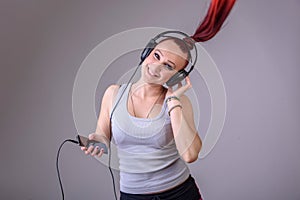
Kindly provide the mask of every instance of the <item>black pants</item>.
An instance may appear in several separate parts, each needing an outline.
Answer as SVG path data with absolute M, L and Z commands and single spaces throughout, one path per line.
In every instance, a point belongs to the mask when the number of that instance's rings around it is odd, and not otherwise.
M 120 200 L 202 200 L 199 190 L 197 186 L 193 177 L 189 175 L 189 178 L 183 183 L 170 190 L 163 192 L 155 194 L 130 194 L 122 192 L 121 191 L 121 195 Z

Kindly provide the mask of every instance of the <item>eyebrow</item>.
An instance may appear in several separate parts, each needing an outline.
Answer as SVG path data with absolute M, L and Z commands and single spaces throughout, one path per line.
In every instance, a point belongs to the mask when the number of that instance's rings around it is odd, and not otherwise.
M 174 70 L 176 68 L 176 64 L 173 62 L 169 60 L 166 60 L 174 66 Z M 155 49 L 163 56 L 164 56 L 162 52 L 158 49 Z

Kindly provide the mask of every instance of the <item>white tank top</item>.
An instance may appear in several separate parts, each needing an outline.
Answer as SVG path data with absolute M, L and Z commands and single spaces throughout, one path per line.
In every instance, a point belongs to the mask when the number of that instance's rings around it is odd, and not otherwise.
M 118 150 L 120 177 L 120 189 L 122 192 L 134 194 L 140 194 L 153 193 L 166 190 L 174 187 L 185 181 L 188 177 L 190 173 L 186 164 L 181 158 L 178 153 L 173 136 L 170 118 L 167 113 L 167 106 L 165 101 L 158 116 L 150 119 L 138 118 L 130 115 L 127 109 L 128 96 L 131 85 L 131 83 L 127 88 L 122 97 L 121 95 L 127 85 L 121 86 L 117 95 L 115 103 L 121 98 L 113 114 L 111 123 L 113 139 Z

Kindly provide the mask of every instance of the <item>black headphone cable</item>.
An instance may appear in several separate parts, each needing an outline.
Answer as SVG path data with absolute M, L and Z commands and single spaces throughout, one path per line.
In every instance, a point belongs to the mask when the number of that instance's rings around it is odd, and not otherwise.
M 78 141 L 70 139 L 67 139 L 63 141 L 60 146 L 57 153 L 56 162 L 56 168 L 59 181 L 61 191 L 62 197 L 63 200 L 64 200 L 64 192 L 62 183 L 59 170 L 59 157 L 61 149 L 66 142 L 69 142 L 77 144 L 79 143 Z

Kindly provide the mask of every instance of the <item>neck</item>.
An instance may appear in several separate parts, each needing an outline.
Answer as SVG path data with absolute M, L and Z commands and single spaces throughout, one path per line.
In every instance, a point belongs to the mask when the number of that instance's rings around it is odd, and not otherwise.
M 141 97 L 142 98 L 152 97 L 156 97 L 162 94 L 164 90 L 164 87 L 162 85 L 156 84 L 149 84 L 142 81 L 138 81 L 132 85 L 132 90 L 134 94 Z

